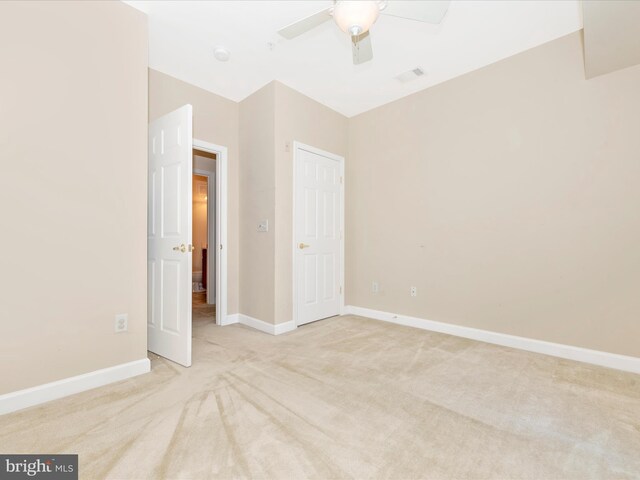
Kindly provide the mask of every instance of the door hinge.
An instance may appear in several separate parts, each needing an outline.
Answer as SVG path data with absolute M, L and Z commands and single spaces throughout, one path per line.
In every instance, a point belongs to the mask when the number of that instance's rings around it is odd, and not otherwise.
M 343 178 L 344 177 L 340 176 L 340 184 L 343 184 Z
M 343 290 L 343 288 L 344 287 L 340 286 L 340 294 L 342 294 Z
M 223 246 L 221 243 L 220 245 L 220 250 L 224 249 L 223 248 Z

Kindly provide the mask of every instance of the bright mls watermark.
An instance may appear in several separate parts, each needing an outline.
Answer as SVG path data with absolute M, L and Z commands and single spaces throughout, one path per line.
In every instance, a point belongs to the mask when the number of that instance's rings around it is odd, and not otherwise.
M 46 454 L 38 455 L 14 455 L 0 454 L 0 480 L 42 479 L 55 480 L 78 480 L 78 455 L 67 454 L 57 455 L 50 455 Z

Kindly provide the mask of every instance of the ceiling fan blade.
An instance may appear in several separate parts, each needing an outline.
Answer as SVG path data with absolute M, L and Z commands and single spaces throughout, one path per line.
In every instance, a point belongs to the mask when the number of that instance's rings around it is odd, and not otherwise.
M 357 36 L 351 36 L 352 44 L 353 64 L 358 65 L 366 62 L 372 60 L 373 54 L 370 35 L 369 30 Z
M 330 8 L 328 8 L 323 10 L 298 21 L 287 26 L 278 31 L 278 34 L 287 39 L 292 39 L 314 28 L 331 19 Z
M 433 24 L 439 24 L 443 19 L 449 7 L 450 0 L 432 0 L 428 1 L 402 0 L 389 0 L 385 9 L 380 12 L 381 14 L 391 16 Z

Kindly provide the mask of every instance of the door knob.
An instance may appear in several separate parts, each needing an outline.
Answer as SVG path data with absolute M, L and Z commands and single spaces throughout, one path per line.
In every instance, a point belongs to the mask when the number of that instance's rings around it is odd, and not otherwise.
M 187 248 L 185 244 L 181 244 L 180 246 L 173 247 L 174 252 L 175 251 L 179 251 L 183 253 L 185 253 L 187 250 Z
M 301 242 L 298 246 L 299 249 L 302 249 L 310 247 L 310 245 L 302 243 Z

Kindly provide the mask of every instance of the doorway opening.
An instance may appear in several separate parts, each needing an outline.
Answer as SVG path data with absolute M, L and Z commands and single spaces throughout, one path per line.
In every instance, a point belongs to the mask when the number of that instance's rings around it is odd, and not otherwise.
M 192 144 L 193 154 L 193 174 L 207 178 L 207 228 L 206 259 L 202 269 L 206 292 L 198 298 L 199 302 L 206 301 L 201 308 L 206 311 L 204 317 L 207 323 L 214 322 L 218 325 L 228 325 L 227 314 L 227 172 L 227 148 L 193 138 Z
M 193 246 L 192 273 L 192 320 L 194 327 L 216 322 L 216 264 L 215 260 L 216 228 L 216 207 L 215 203 L 216 195 L 216 167 L 217 153 L 205 151 L 194 148 L 193 153 L 192 198 L 192 242 Z M 214 247 L 212 256 L 210 247 Z

